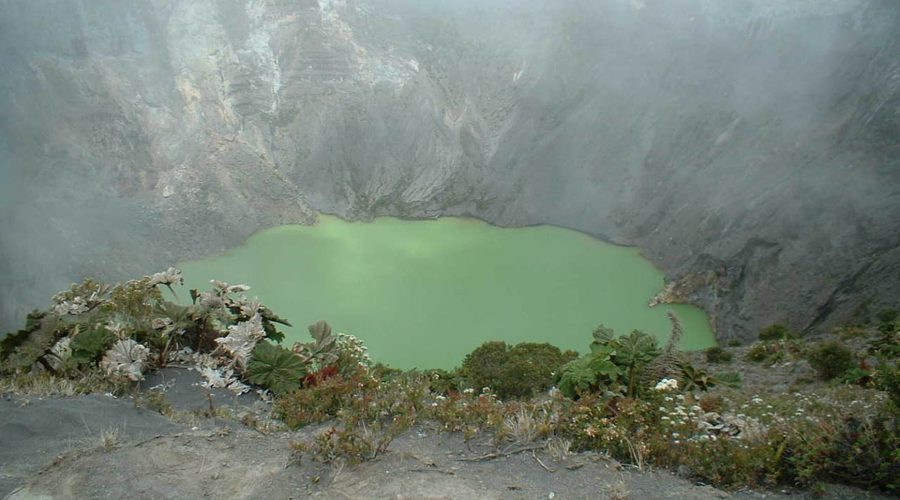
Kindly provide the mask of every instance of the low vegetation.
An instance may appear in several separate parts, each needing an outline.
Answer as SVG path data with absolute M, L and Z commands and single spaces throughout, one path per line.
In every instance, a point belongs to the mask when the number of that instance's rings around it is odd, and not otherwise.
M 709 348 L 705 351 L 705 355 L 707 362 L 712 363 L 730 363 L 733 358 L 733 354 L 719 346 L 714 346 Z
M 702 353 L 710 367 L 694 366 L 677 347 L 682 327 L 673 315 L 670 339 L 661 347 L 653 337 L 637 330 L 622 336 L 601 325 L 594 330 L 586 353 L 563 352 L 550 344 L 487 342 L 472 351 L 456 370 L 401 371 L 371 362 L 360 339 L 335 332 L 323 321 L 309 326 L 310 341 L 283 348 L 278 327 L 289 323 L 246 294 L 250 287 L 213 282 L 209 291 L 190 290 L 191 305 L 164 300 L 163 292 L 182 282 L 179 271 L 171 270 L 115 286 L 87 281 L 57 295 L 50 309 L 29 314 L 25 327 L 0 341 L 0 391 L 73 394 L 128 390 L 148 371 L 173 363 L 188 364 L 203 375 L 206 385 L 240 391 L 268 391 L 275 396 L 274 414 L 289 427 L 317 426 L 309 439 L 289 443 L 299 459 L 352 463 L 373 459 L 388 450 L 393 439 L 416 424 L 432 423 L 470 439 L 490 439 L 496 449 L 484 460 L 543 447 L 555 458 L 588 449 L 608 454 L 638 468 L 661 467 L 677 469 L 698 480 L 725 488 L 793 486 L 813 487 L 820 481 L 834 481 L 900 493 L 900 431 L 896 425 L 900 406 L 900 324 L 897 313 L 881 313 L 874 327 L 854 326 L 853 334 L 833 336 L 856 343 L 845 345 L 836 340 L 811 345 L 779 324 L 765 329 L 744 356 L 753 364 L 808 363 L 822 379 L 787 393 L 754 393 L 744 388 L 739 370 L 707 372 L 717 365 L 734 361 L 731 349 L 712 348 Z M 143 395 L 149 406 L 168 412 L 163 395 L 153 391 Z
M 578 356 L 574 351 L 561 352 L 559 348 L 546 343 L 521 343 L 511 347 L 504 342 L 486 342 L 465 357 L 459 371 L 459 376 L 471 387 L 490 387 L 501 398 L 515 398 L 530 397 L 537 393 L 549 390 L 554 384 L 556 376 L 564 364 Z

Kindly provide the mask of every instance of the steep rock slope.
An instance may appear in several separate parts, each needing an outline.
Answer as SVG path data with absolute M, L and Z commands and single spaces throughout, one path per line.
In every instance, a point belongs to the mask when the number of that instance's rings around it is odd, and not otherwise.
M 822 327 L 900 298 L 900 58 L 900 5 L 890 0 L 748 1 L 735 4 L 700 0 L 509 1 L 321 0 L 123 1 L 50 0 L 0 3 L 0 174 L 4 180 L 0 205 L 0 274 L 8 278 L 0 297 L 2 324 L 7 327 L 65 283 L 92 273 L 115 279 L 229 247 L 261 227 L 286 222 L 310 222 L 316 208 L 354 219 L 383 214 L 419 217 L 466 213 L 500 225 L 554 223 L 638 246 L 669 275 L 671 286 L 657 300 L 688 300 L 710 311 L 720 339 L 747 339 L 763 325 L 781 320 L 801 329 Z

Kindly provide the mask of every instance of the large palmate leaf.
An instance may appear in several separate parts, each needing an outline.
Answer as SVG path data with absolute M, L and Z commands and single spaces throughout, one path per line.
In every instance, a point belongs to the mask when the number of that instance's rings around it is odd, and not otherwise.
M 600 345 L 592 353 L 570 362 L 563 366 L 560 377 L 559 388 L 564 395 L 574 398 L 584 393 L 598 390 L 602 387 L 609 387 L 617 384 L 621 372 L 618 366 L 612 361 L 611 356 L 615 351 L 608 346 Z
M 111 332 L 101 325 L 85 331 L 78 331 L 80 327 L 76 325 L 74 334 L 70 345 L 72 359 L 79 364 L 88 364 L 98 359 L 112 344 L 117 339 Z
M 602 324 L 600 324 L 592 333 L 593 340 L 590 346 L 592 352 L 599 347 L 608 345 L 614 339 L 614 330 Z
M 634 330 L 627 336 L 620 337 L 615 340 L 616 362 L 622 366 L 627 367 L 639 366 L 648 363 L 661 353 L 655 338 L 648 334 L 638 330 Z
M 268 389 L 277 394 L 285 394 L 300 388 L 302 377 L 306 375 L 306 366 L 300 358 L 290 351 L 265 341 L 259 341 L 253 350 L 251 358 L 246 370 L 247 378 L 251 383 Z
M 333 334 L 331 326 L 326 322 L 321 320 L 309 325 L 308 329 L 315 342 L 310 343 L 295 343 L 292 349 L 304 362 L 314 364 L 316 369 L 329 365 L 337 361 L 339 354 L 336 344 L 337 336 Z
M 594 356 L 590 356 L 590 367 L 595 374 L 595 379 L 599 380 L 601 376 L 606 377 L 611 381 L 615 381 L 620 374 L 620 370 L 618 366 L 608 358 Z
M 285 319 L 280 317 L 265 306 L 263 306 L 258 310 L 262 317 L 264 330 L 268 339 L 275 342 L 282 342 L 285 338 L 284 334 L 275 327 L 273 323 L 277 323 L 287 326 L 292 326 L 290 322 Z

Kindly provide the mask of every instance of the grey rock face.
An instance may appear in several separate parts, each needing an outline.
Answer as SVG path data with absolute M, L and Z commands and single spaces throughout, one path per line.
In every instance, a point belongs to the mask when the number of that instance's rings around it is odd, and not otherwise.
M 202 256 L 234 245 L 262 226 L 314 220 L 315 209 L 347 217 L 472 215 L 499 225 L 557 224 L 638 246 L 676 282 L 701 284 L 680 294 L 710 311 L 721 339 L 749 339 L 761 327 L 779 320 L 804 329 L 822 328 L 900 299 L 900 5 L 891 0 L 786 1 L 614 0 L 436 2 L 412 0 L 196 1 L 155 0 L 151 2 L 51 0 L 0 3 L 0 176 L 0 274 L 8 279 L 0 297 L 2 325 L 9 328 L 61 286 L 89 274 L 112 279 L 147 273 L 181 259 Z

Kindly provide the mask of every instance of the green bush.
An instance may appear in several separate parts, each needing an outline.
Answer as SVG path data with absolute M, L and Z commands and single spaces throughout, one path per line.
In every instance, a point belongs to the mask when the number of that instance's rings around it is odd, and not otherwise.
M 740 374 L 737 372 L 722 372 L 715 375 L 716 380 L 718 380 L 721 385 L 732 388 L 737 389 L 741 388 L 742 380 Z
M 403 372 L 403 370 L 391 367 L 381 362 L 378 362 L 373 365 L 371 372 L 372 376 L 380 381 L 384 382 L 393 380 L 400 376 Z
M 326 379 L 315 385 L 298 389 L 281 395 L 276 399 L 273 409 L 274 414 L 293 430 L 309 424 L 322 422 L 338 415 L 339 410 L 353 408 L 359 404 L 366 404 L 367 399 L 379 385 L 377 380 L 368 375 L 362 367 L 356 367 L 356 373 L 346 378 L 339 374 Z
M 484 387 L 489 387 L 501 398 L 516 398 L 529 397 L 535 393 L 549 389 L 553 384 L 557 373 L 563 365 L 578 355 L 570 351 L 563 353 L 556 347 L 546 343 L 522 343 L 512 347 L 503 342 L 485 342 L 466 356 L 459 371 L 459 375 L 472 387 L 479 390 Z
M 900 411 L 900 366 L 897 361 L 892 362 L 884 361 L 878 369 L 874 378 L 875 386 L 880 390 L 887 392 L 894 406 Z
M 790 339 L 783 339 L 779 340 L 754 342 L 744 357 L 750 361 L 763 362 L 769 365 L 788 360 L 794 360 L 805 356 L 806 347 L 801 341 Z
M 758 335 L 758 339 L 761 341 L 767 341 L 787 339 L 793 338 L 795 337 L 794 333 L 783 324 L 773 324 L 761 330 Z
M 888 323 L 892 323 L 899 319 L 900 319 L 900 313 L 895 309 L 883 309 L 877 314 L 877 318 L 881 324 Z
M 660 356 L 661 351 L 655 338 L 644 332 L 637 330 L 632 331 L 629 335 L 616 338 L 612 329 L 601 325 L 592 332 L 593 340 L 590 346 L 590 353 L 578 359 L 572 360 L 563 367 L 559 379 L 559 389 L 567 397 L 578 398 L 588 393 L 605 391 L 622 393 L 631 397 L 637 396 L 643 388 L 641 383 L 646 367 Z
M 815 369 L 820 378 L 827 380 L 831 380 L 842 375 L 853 368 L 857 366 L 855 358 L 851 350 L 834 341 L 821 344 L 810 351 L 808 355 L 809 364 Z
M 706 360 L 710 363 L 730 363 L 733 357 L 732 353 L 718 346 L 714 346 L 709 348 L 705 351 Z
M 428 388 L 433 394 L 442 395 L 447 395 L 454 392 L 459 392 L 463 381 L 458 373 L 440 369 L 431 369 L 422 371 L 427 380 Z
M 770 353 L 767 344 L 762 342 L 755 342 L 751 347 L 746 353 L 745 358 L 750 361 L 758 362 L 762 362 L 766 360 Z

